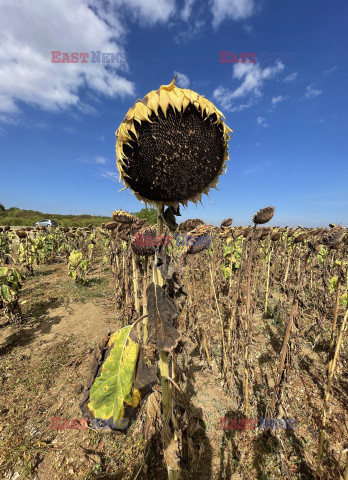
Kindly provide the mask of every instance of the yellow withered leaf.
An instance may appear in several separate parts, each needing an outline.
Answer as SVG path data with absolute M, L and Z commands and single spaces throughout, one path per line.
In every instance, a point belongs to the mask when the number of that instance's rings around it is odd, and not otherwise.
M 106 421 L 111 420 L 116 424 L 124 417 L 124 403 L 133 406 L 137 406 L 140 400 L 140 395 L 138 391 L 134 389 L 135 368 L 139 350 L 139 345 L 130 339 L 130 333 L 133 327 L 130 325 L 119 330 L 110 337 L 108 345 L 113 347 L 103 365 L 100 376 L 95 379 L 90 391 L 90 402 L 87 406 L 95 418 L 99 418 Z

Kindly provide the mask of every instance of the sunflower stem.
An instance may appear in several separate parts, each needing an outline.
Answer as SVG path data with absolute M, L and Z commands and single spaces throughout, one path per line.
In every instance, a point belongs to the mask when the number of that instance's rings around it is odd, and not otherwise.
M 134 295 L 135 305 L 135 309 L 138 315 L 139 317 L 140 315 L 140 305 L 138 295 L 138 273 L 136 265 L 136 259 L 134 254 L 132 254 L 132 260 L 133 280 Z
M 162 394 L 163 414 L 165 418 L 166 418 L 170 410 L 170 385 L 166 379 L 170 376 L 169 373 L 169 354 L 164 351 L 160 351 L 160 370 L 161 378 Z M 157 211 L 157 237 L 163 234 L 164 225 L 163 222 L 163 206 L 158 206 Z M 155 283 L 161 286 L 163 285 L 163 278 L 160 271 L 156 267 L 154 270 L 154 279 Z
M 266 293 L 265 304 L 265 308 L 264 312 L 266 316 L 267 313 L 268 303 L 269 290 L 270 276 L 270 271 L 271 257 L 273 249 L 271 248 L 268 254 L 268 259 L 267 276 Z
M 171 378 L 170 371 L 170 365 L 169 353 L 165 351 L 159 351 L 160 361 L 159 363 L 161 380 L 162 394 L 162 402 L 164 423 L 168 417 L 172 412 L 172 399 L 170 382 L 166 379 Z M 157 236 L 162 235 L 164 230 L 163 216 L 164 210 L 164 206 L 157 206 Z M 154 271 L 154 279 L 155 283 L 161 286 L 165 283 L 160 271 L 155 266 Z M 180 472 L 172 469 L 167 465 L 168 476 L 169 480 L 178 480 Z M 177 424 L 176 419 L 172 417 L 172 422 L 174 426 Z M 155 257 L 155 264 L 157 263 Z
M 147 304 L 146 293 L 148 274 L 148 258 L 146 255 L 144 258 L 144 267 L 143 288 L 143 315 L 147 314 Z M 147 324 L 147 318 L 146 318 L 143 323 L 143 342 L 145 346 L 145 344 L 147 340 L 148 335 Z
M 318 452 L 318 466 L 319 472 L 321 472 L 323 451 L 324 447 L 325 434 L 325 430 L 327 417 L 327 412 L 329 407 L 331 396 L 332 386 L 337 360 L 339 356 L 340 351 L 344 335 L 347 329 L 348 309 L 347 308 L 343 319 L 336 343 L 335 353 L 331 363 L 329 366 L 330 369 L 328 373 L 325 396 L 322 418 Z

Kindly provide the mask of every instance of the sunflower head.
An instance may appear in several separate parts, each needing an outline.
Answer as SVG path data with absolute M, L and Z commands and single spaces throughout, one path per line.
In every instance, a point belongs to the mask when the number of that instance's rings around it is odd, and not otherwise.
M 109 221 L 111 222 L 107 222 L 104 224 L 104 228 L 108 230 L 115 230 L 117 228 L 118 224 L 116 221 Z
M 209 189 L 217 185 L 219 176 L 223 171 L 228 158 L 227 145 L 231 131 L 223 121 L 223 114 L 207 99 L 192 90 L 175 87 L 175 78 L 170 85 L 161 86 L 158 90 L 149 92 L 143 99 L 138 101 L 129 110 L 117 131 L 116 153 L 118 170 L 123 181 L 135 194 L 139 200 L 155 205 L 170 205 L 177 207 L 180 203 L 187 205 L 188 201 L 198 202 L 203 193 L 208 193 Z
M 336 227 L 332 227 L 332 229 L 327 235 L 323 237 L 322 242 L 325 245 L 329 246 L 333 246 L 338 244 L 341 243 L 344 238 L 346 234 L 346 230 L 345 228 L 334 226 Z
M 112 213 L 112 220 L 119 223 L 130 224 L 136 221 L 137 220 L 136 217 L 125 211 L 119 210 L 117 210 Z
M 228 219 L 223 220 L 220 226 L 222 228 L 226 228 L 231 226 L 233 222 L 233 219 L 232 218 L 228 218 Z
M 253 216 L 253 220 L 254 224 L 264 224 L 269 222 L 272 218 L 274 214 L 275 207 L 271 206 L 267 207 L 260 210 Z
M 156 224 L 151 226 L 146 226 L 142 228 L 132 237 L 131 242 L 131 247 L 135 255 L 150 256 L 155 255 L 156 251 L 156 246 L 160 246 L 164 245 L 166 240 L 164 235 L 157 236 L 157 228 Z
M 22 230 L 17 230 L 16 233 L 18 237 L 18 238 L 22 239 L 27 237 L 27 235 L 26 231 Z
M 196 254 L 210 247 L 212 240 L 210 233 L 212 229 L 209 225 L 201 225 L 189 233 L 187 240 L 189 245 L 186 248 L 186 254 Z
M 189 219 L 181 223 L 180 224 L 178 230 L 181 232 L 187 232 L 193 230 L 199 226 L 200 225 L 204 225 L 207 223 L 200 219 Z

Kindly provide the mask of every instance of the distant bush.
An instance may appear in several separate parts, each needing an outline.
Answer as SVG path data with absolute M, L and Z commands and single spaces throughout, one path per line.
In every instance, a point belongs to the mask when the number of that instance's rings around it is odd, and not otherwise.
M 6 210 L 3 204 L 0 203 L 0 212 L 5 212 Z
M 37 222 L 44 219 L 51 219 L 56 221 L 59 226 L 63 226 L 72 227 L 72 226 L 83 227 L 88 225 L 99 226 L 103 223 L 110 221 L 109 217 L 98 216 L 94 215 L 63 215 L 47 213 L 43 213 L 39 211 L 29 210 L 22 210 L 16 207 L 11 207 L 4 211 L 0 211 L 0 225 L 21 226 L 32 226 Z
M 35 223 L 44 219 L 51 219 L 56 221 L 59 226 L 73 227 L 71 226 L 84 227 L 90 225 L 99 226 L 103 223 L 110 221 L 110 217 L 85 214 L 79 215 L 64 215 L 48 213 L 44 213 L 32 210 L 22 210 L 16 207 L 11 207 L 6 210 L 2 210 L 0 206 L 0 225 L 21 226 L 33 226 Z M 146 219 L 149 224 L 156 224 L 157 218 L 156 208 L 143 208 L 138 212 L 132 214 L 141 219 Z
M 146 219 L 149 224 L 151 225 L 156 224 L 157 220 L 157 212 L 155 208 L 143 208 L 138 212 L 132 213 L 132 214 L 140 219 Z

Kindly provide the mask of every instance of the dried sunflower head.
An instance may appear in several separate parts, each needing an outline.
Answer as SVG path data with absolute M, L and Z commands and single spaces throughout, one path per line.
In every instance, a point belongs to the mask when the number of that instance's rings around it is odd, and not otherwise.
M 345 228 L 335 226 L 332 229 L 327 235 L 323 237 L 322 241 L 322 245 L 333 246 L 340 244 L 344 238 L 344 237 L 346 233 L 346 229 Z
M 280 232 L 276 232 L 272 234 L 271 239 L 272 241 L 276 241 L 280 239 L 281 235 L 281 233 Z
M 274 214 L 275 207 L 267 207 L 260 210 L 255 214 L 253 218 L 253 222 L 256 224 L 263 224 L 269 222 L 272 218 Z
M 205 224 L 207 223 L 200 219 L 189 219 L 181 223 L 180 224 L 178 230 L 180 232 L 187 232 L 196 228 L 200 225 L 207 225 Z
M 116 153 L 118 170 L 125 185 L 133 191 L 138 199 L 153 205 L 170 205 L 177 207 L 180 203 L 187 205 L 188 201 L 198 202 L 203 193 L 208 193 L 209 189 L 217 185 L 219 176 L 223 171 L 228 157 L 227 144 L 232 130 L 223 122 L 224 115 L 210 101 L 192 90 L 175 87 L 175 78 L 171 84 L 162 86 L 157 90 L 149 92 L 143 99 L 138 101 L 129 110 L 117 131 Z
M 120 223 L 128 224 L 133 223 L 137 220 L 136 217 L 132 216 L 132 215 L 125 211 L 119 210 L 112 212 L 112 217 L 113 221 Z
M 17 230 L 16 233 L 19 238 L 22 239 L 27 237 L 27 235 L 26 231 L 22 230 Z
M 271 232 L 270 228 L 264 227 L 261 231 L 260 239 L 263 239 L 270 235 Z
M 185 256 L 189 254 L 195 254 L 200 252 L 210 247 L 212 240 L 211 233 L 214 229 L 209 225 L 200 225 L 194 229 L 187 234 L 177 234 L 176 237 L 177 244 L 184 247 L 181 253 L 182 256 Z
M 223 220 L 220 226 L 222 228 L 226 228 L 231 226 L 233 221 L 232 217 L 227 219 Z
M 108 230 L 115 230 L 117 228 L 118 224 L 116 221 L 109 221 L 111 222 L 107 222 L 104 224 L 104 228 Z
M 239 228 L 234 228 L 233 230 L 233 234 L 234 238 L 236 238 L 242 235 L 244 230 L 244 228 L 242 227 L 237 227 Z
M 141 230 L 140 230 L 132 237 L 131 242 L 131 247 L 133 251 L 136 255 L 147 256 L 155 255 L 156 251 L 156 247 L 159 247 L 165 245 L 169 238 L 164 235 L 157 236 L 157 225 L 143 227 Z
M 303 243 L 310 235 L 309 231 L 304 233 L 300 233 L 296 238 L 295 236 L 294 243 Z

